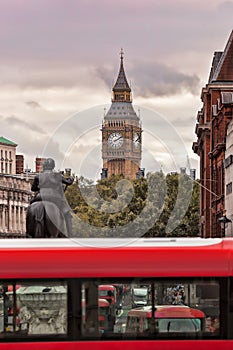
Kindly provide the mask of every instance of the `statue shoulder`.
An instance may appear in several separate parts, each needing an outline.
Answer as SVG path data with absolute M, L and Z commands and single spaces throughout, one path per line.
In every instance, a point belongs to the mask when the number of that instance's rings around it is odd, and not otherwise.
M 67 178 L 63 177 L 62 178 L 62 182 L 67 185 L 72 185 L 74 181 L 74 177 L 71 176 Z

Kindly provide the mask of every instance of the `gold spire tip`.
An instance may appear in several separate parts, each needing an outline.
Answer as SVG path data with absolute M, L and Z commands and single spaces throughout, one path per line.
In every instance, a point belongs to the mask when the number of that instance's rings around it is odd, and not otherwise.
M 120 55 L 121 60 L 123 60 L 124 53 L 123 48 L 121 48 Z

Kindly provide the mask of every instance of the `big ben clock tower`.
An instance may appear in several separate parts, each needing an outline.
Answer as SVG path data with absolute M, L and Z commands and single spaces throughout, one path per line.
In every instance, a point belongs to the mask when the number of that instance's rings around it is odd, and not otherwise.
M 102 155 L 103 163 L 102 178 L 122 174 L 125 178 L 134 179 L 140 175 L 141 153 L 142 132 L 140 119 L 135 112 L 132 105 L 132 98 L 131 89 L 127 81 L 123 64 L 123 52 L 121 49 L 120 58 L 121 60 L 119 73 L 112 91 L 112 103 L 110 108 L 104 117 L 102 125 Z

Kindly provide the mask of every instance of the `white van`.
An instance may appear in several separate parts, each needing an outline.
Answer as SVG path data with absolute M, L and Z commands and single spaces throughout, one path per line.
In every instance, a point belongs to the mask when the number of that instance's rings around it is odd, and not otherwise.
M 141 306 L 146 306 L 148 303 L 148 289 L 146 288 L 133 288 L 132 291 L 132 308 L 138 307 Z

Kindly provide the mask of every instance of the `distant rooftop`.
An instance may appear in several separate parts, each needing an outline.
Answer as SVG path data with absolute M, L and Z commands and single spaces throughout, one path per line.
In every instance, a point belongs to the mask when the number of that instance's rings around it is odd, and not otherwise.
M 216 82 L 232 82 L 233 80 L 232 62 L 233 60 L 233 31 L 232 31 L 229 38 L 225 48 L 223 52 L 215 52 L 214 56 L 211 70 L 209 79 L 209 83 Z
M 13 146 L 17 146 L 17 144 L 7 139 L 2 136 L 0 136 L 0 144 L 10 145 Z

